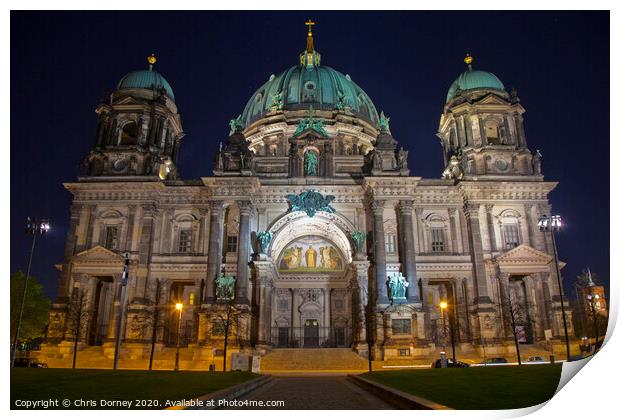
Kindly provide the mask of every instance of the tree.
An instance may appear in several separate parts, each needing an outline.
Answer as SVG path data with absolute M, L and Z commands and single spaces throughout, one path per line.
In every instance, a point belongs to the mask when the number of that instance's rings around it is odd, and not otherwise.
M 527 311 L 525 305 L 518 301 L 514 295 L 510 287 L 507 288 L 510 289 L 506 291 L 503 301 L 504 313 L 504 323 L 510 330 L 513 336 L 517 354 L 518 364 L 521 365 L 521 359 L 519 343 L 519 337 L 520 329 L 527 325 L 528 321 Z
M 24 304 L 22 319 L 18 341 L 27 342 L 41 337 L 44 335 L 48 320 L 48 314 L 50 307 L 50 300 L 43 294 L 43 285 L 38 282 L 35 277 L 30 276 L 28 283 L 28 287 Z M 11 318 L 10 329 L 11 339 L 14 337 L 16 332 L 24 289 L 26 281 L 26 276 L 23 272 L 19 271 L 11 274 L 10 285 L 10 314 Z
M 240 341 L 239 338 L 243 333 L 242 329 L 246 325 L 242 320 L 243 317 L 251 314 L 248 310 L 237 308 L 231 299 L 228 301 L 219 302 L 217 306 L 224 309 L 215 313 L 215 317 L 212 319 L 213 325 L 212 335 L 219 335 L 224 337 L 223 360 L 223 371 L 226 372 L 227 352 L 228 346 L 231 335 L 235 332 L 238 343 Z
M 73 336 L 73 353 L 72 368 L 75 369 L 79 341 L 81 336 L 84 335 L 89 323 L 92 311 L 89 307 L 88 300 L 83 291 L 79 288 L 74 288 L 72 294 L 71 300 L 67 309 L 67 322 L 69 326 L 67 330 Z

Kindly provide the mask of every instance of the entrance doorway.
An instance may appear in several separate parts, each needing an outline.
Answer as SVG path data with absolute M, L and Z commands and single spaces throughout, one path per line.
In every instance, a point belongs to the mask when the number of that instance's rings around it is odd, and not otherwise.
M 319 347 L 319 325 L 318 320 L 314 319 L 306 319 L 304 326 L 304 347 Z

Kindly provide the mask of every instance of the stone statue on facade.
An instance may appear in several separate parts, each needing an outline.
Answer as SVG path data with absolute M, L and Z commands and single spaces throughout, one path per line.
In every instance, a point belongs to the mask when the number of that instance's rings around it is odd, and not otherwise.
M 309 151 L 305 153 L 305 160 L 304 164 L 305 168 L 305 175 L 308 176 L 317 176 L 318 172 L 318 159 L 315 152 Z
M 461 179 L 463 176 L 463 170 L 461 166 L 461 160 L 459 156 L 453 153 L 448 164 L 442 175 L 443 179 Z
M 243 130 L 243 124 L 241 121 L 241 116 L 240 114 L 237 118 L 233 119 L 230 120 L 229 125 L 230 127 L 229 136 L 233 135 L 235 133 Z
M 541 166 L 541 161 L 542 155 L 538 149 L 537 149 L 533 156 L 532 161 L 532 170 L 534 175 L 541 175 L 542 171 Z
M 271 232 L 267 231 L 259 231 L 256 236 L 259 244 L 260 253 L 263 254 L 267 254 L 270 242 L 271 242 L 272 236 Z
M 305 211 L 309 217 L 314 217 L 317 211 L 324 211 L 329 213 L 333 213 L 336 211 L 330 204 L 336 197 L 332 195 L 323 195 L 317 191 L 310 189 L 298 195 L 292 194 L 288 194 L 286 197 L 289 202 L 289 212 L 298 211 Z
M 272 96 L 270 106 L 270 110 L 273 111 L 278 111 L 283 109 L 283 100 L 282 96 L 283 94 L 281 90 L 280 91 L 273 95 Z
M 388 276 L 388 287 L 389 299 L 393 301 L 396 300 L 406 300 L 406 291 L 409 284 L 402 273 L 400 271 L 397 275 Z
M 401 145 L 401 147 L 398 152 L 397 162 L 398 168 L 402 170 L 407 169 L 408 169 L 408 151 L 406 151 Z
M 383 132 L 391 133 L 389 124 L 390 118 L 385 116 L 384 112 L 382 111 L 381 110 L 380 118 L 378 124 L 378 129 Z
M 216 301 L 232 301 L 235 296 L 235 279 L 231 274 L 227 274 L 221 273 L 215 281 L 216 285 Z
M 352 238 L 356 253 L 358 253 L 358 254 L 363 252 L 363 248 L 366 237 L 366 233 L 362 231 L 355 231 L 351 232 L 351 238 Z

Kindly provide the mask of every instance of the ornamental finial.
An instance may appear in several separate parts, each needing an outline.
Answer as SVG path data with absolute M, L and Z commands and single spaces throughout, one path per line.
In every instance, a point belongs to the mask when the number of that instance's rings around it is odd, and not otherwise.
M 472 71 L 472 64 L 474 60 L 474 58 L 468 53 L 467 53 L 464 59 L 464 61 L 468 66 L 470 71 L 471 69 Z
M 153 66 L 157 61 L 156 57 L 154 53 L 152 53 L 148 58 L 147 56 L 147 61 L 149 64 L 149 70 L 152 70 Z
M 307 41 L 306 51 L 309 53 L 314 51 L 313 37 L 312 32 L 312 26 L 316 24 L 316 22 L 315 22 L 310 19 L 307 20 L 309 21 L 305 22 L 305 24 L 308 28 Z

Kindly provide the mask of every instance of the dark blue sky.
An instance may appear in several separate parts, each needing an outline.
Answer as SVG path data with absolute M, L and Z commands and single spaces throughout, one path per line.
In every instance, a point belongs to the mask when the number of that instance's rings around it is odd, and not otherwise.
M 544 178 L 561 182 L 551 195 L 554 211 L 563 215 L 566 225 L 558 240 L 560 257 L 568 263 L 564 273 L 567 288 L 587 265 L 608 285 L 609 271 L 609 102 L 609 13 L 586 12 L 199 12 L 45 13 L 11 12 L 11 272 L 26 269 L 30 239 L 23 232 L 23 220 L 28 215 L 51 218 L 52 230 L 37 248 L 32 272 L 45 284 L 47 294 L 54 297 L 57 273 L 52 264 L 61 262 L 69 214 L 70 196 L 61 183 L 76 180 L 80 160 L 93 147 L 96 121 L 94 109 L 103 93 L 112 90 L 125 72 L 146 67 L 145 57 L 154 51 L 158 57 L 157 68 L 172 85 L 187 136 L 183 140 L 179 168 L 184 179 L 210 175 L 214 150 L 228 133 L 228 120 L 240 114 L 251 94 L 271 76 L 295 64 L 305 45 L 305 21 L 309 16 L 318 23 L 314 28 L 316 48 L 322 55 L 322 63 L 351 76 L 390 118 L 393 136 L 408 149 L 412 175 L 438 178 L 442 171 L 441 147 L 435 135 L 448 87 L 465 67 L 461 59 L 467 51 L 475 57 L 474 67 L 495 73 L 508 88 L 516 87 L 525 109 L 526 134 L 530 148 L 542 150 Z

